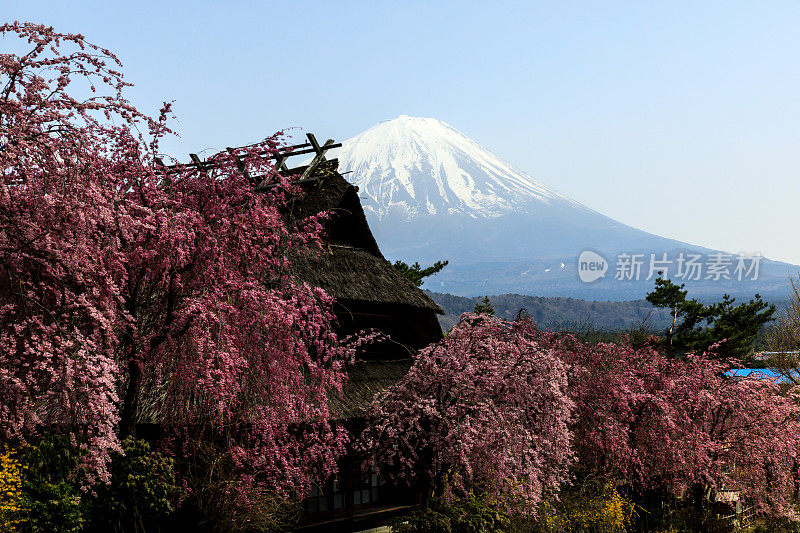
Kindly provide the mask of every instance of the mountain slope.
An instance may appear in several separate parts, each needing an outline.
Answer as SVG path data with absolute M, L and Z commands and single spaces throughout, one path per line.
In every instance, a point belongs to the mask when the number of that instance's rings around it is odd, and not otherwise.
M 344 142 L 342 148 L 331 154 L 339 158 L 339 167 L 360 190 L 360 198 L 377 240 L 387 258 L 426 262 L 447 258 L 451 265 L 425 286 L 435 291 L 463 295 L 514 293 L 548 296 L 575 296 L 583 298 L 640 299 L 651 286 L 654 273 L 645 271 L 639 280 L 614 281 L 614 264 L 620 252 L 676 256 L 682 252 L 709 255 L 715 251 L 641 231 L 609 218 L 565 196 L 498 157 L 452 127 L 435 119 L 404 116 L 383 122 Z M 763 260 L 759 280 L 691 280 L 686 283 L 697 295 L 750 294 L 756 291 L 780 297 L 785 295 L 787 275 L 797 267 Z M 587 249 L 598 253 L 608 262 L 608 275 L 592 283 L 582 283 L 578 277 L 578 256 Z
M 403 115 L 394 120 L 382 122 L 344 143 L 338 155 L 341 167 L 352 171 L 354 182 L 360 187 L 363 194 L 365 209 L 381 220 L 395 214 L 409 220 L 420 215 L 459 214 L 477 218 L 492 218 L 516 211 L 521 206 L 532 201 L 555 205 L 562 205 L 589 211 L 584 207 L 543 184 L 497 157 L 447 124 L 431 118 L 416 118 Z

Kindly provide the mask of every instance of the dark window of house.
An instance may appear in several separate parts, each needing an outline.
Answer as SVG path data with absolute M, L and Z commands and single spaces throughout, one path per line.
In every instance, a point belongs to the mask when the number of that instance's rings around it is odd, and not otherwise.
M 379 479 L 377 474 L 372 473 L 370 477 L 371 483 L 370 482 L 371 488 L 371 497 L 372 501 L 377 501 L 379 498 Z
M 334 480 L 332 485 L 333 489 L 333 510 L 338 510 L 344 508 L 344 494 L 341 490 L 340 484 L 338 480 Z
M 377 502 L 380 498 L 380 492 L 379 488 L 380 484 L 380 479 L 378 475 L 370 471 L 368 474 L 358 481 L 353 491 L 353 505 L 355 506 L 368 504 Z
M 311 492 L 304 502 L 307 512 L 312 513 L 327 511 L 328 507 L 327 497 L 322 489 L 316 485 L 312 485 Z

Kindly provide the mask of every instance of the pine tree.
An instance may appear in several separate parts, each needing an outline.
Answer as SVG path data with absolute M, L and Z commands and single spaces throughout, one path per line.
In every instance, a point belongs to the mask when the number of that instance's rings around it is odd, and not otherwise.
M 402 261 L 397 260 L 394 264 L 394 267 L 400 271 L 402 275 L 408 279 L 418 287 L 419 287 L 424 283 L 424 279 L 441 271 L 444 267 L 448 265 L 449 261 L 437 261 L 431 266 L 423 269 L 417 261 L 410 266 Z
M 488 296 L 485 296 L 481 301 L 477 302 L 474 308 L 473 312 L 477 314 L 482 314 L 495 315 L 495 311 Z
M 749 301 L 734 305 L 736 299 L 727 294 L 723 295 L 722 301 L 709 305 L 704 304 L 695 299 L 687 299 L 687 293 L 683 284 L 679 286 L 661 276 L 656 280 L 654 290 L 647 295 L 646 300 L 656 307 L 670 309 L 674 320 L 666 334 L 670 353 L 678 353 L 690 351 L 701 353 L 711 349 L 718 358 L 732 357 L 746 362 L 752 350 L 753 343 L 762 327 L 767 323 L 774 320 L 775 306 L 763 301 L 758 293 Z
M 648 294 L 646 300 L 656 307 L 671 309 L 672 322 L 667 333 L 667 338 L 670 345 L 672 344 L 672 338 L 676 328 L 681 304 L 686 301 L 687 291 L 682 289 L 686 286 L 682 283 L 679 287 L 670 280 L 662 277 L 660 272 L 660 277 L 655 280 L 655 287 L 654 291 Z

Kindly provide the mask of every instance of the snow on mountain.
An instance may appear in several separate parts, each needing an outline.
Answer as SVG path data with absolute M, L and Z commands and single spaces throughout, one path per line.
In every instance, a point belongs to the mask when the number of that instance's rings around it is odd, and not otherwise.
M 530 202 L 560 203 L 586 209 L 499 158 L 449 125 L 434 118 L 420 118 L 403 115 L 393 120 L 385 121 L 344 142 L 337 155 L 340 162 L 340 169 L 352 171 L 352 181 L 360 187 L 365 209 L 381 219 L 394 212 L 406 219 L 422 214 L 465 214 L 472 217 L 493 218 L 519 209 Z
M 626 282 L 614 280 L 615 263 L 620 254 L 640 254 L 641 259 L 690 252 L 707 256 L 715 251 L 655 235 L 625 225 L 575 202 L 498 157 L 452 127 L 434 118 L 402 117 L 380 123 L 347 141 L 330 155 L 339 159 L 339 169 L 359 190 L 359 195 L 375 236 L 386 258 L 428 263 L 447 258 L 451 265 L 424 285 L 430 290 L 466 295 L 513 293 L 552 296 L 573 296 L 590 299 L 641 299 L 652 286 L 652 273 L 644 264 L 641 279 Z M 686 282 L 693 295 L 719 298 L 723 292 L 751 297 L 753 293 L 785 296 L 788 272 L 798 270 L 795 266 L 765 260 L 758 280 L 747 281 L 698 279 Z M 587 249 L 601 255 L 608 262 L 608 275 L 592 284 L 579 281 L 578 256 Z

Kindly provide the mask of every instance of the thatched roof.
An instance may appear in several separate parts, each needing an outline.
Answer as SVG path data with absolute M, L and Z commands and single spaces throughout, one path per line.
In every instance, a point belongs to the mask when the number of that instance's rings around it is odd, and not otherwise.
M 341 395 L 331 395 L 329 399 L 329 406 L 334 417 L 339 419 L 350 418 L 348 419 L 364 416 L 376 393 L 381 391 L 395 384 L 407 374 L 413 361 L 409 359 L 392 361 L 360 361 L 354 364 L 348 371 L 348 380 L 344 387 Z
M 358 301 L 388 304 L 400 304 L 442 312 L 437 304 L 410 281 L 401 275 L 399 271 L 385 259 L 362 249 L 335 244 L 325 245 L 323 251 L 308 251 L 292 258 L 292 266 L 295 276 L 313 286 L 322 288 L 330 295 L 340 300 Z
M 290 218 L 301 219 L 323 211 L 333 213 L 333 218 L 327 222 L 324 249 L 321 253 L 317 250 L 301 252 L 291 258 L 293 272 L 297 278 L 313 286 L 320 287 L 336 299 L 384 304 L 399 304 L 443 313 L 438 305 L 428 296 L 398 272 L 396 268 L 383 257 L 371 232 L 357 193 L 358 189 L 346 181 L 336 170 L 336 160 L 327 162 L 315 175 L 316 180 L 303 184 L 305 196 L 292 205 Z

